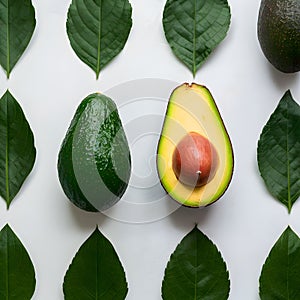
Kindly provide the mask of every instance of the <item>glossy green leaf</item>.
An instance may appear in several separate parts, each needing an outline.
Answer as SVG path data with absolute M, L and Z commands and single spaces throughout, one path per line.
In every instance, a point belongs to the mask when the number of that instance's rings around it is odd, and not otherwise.
M 34 267 L 26 250 L 18 238 L 8 225 L 4 225 L 6 226 L 1 230 L 0 235 L 0 299 L 11 300 L 30 300 L 35 290 L 35 284 L 36 284 Z
M 259 290 L 261 300 L 287 300 L 300 299 L 300 239 L 289 226 L 287 228 L 280 237 L 271 250 L 267 259 L 266 260 L 261 273 L 260 280 L 260 286 Z
M 34 139 L 33 134 L 22 110 L 22 109 L 14 97 L 7 91 L 0 100 L 0 134 L 1 138 L 0 149 L 0 196 L 6 201 L 8 209 L 11 202 L 18 192 L 26 178 L 32 170 L 35 160 L 36 154 L 36 150 L 34 146 Z
M 124 47 L 128 38 L 132 25 L 132 9 L 128 0 L 72 0 L 68 13 L 67 26 L 67 31 L 72 48 L 80 59 L 96 72 L 97 79 L 101 70 L 115 57 L 119 54 Z
M 109 240 L 103 236 L 97 227 L 96 229 L 80 248 L 74 258 L 66 273 L 64 280 L 63 289 L 65 297 L 65 300 L 97 300 L 101 299 L 110 300 L 124 300 L 128 291 L 126 279 L 124 271 L 118 256 Z
M 163 25 L 166 38 L 174 54 L 188 67 L 195 77 L 197 71 L 209 55 L 225 37 L 229 28 L 231 16 L 230 9 L 227 0 L 167 0 L 163 15 Z
M 262 131 L 258 144 L 257 157 L 259 169 L 262 177 L 270 193 L 287 207 L 290 212 L 293 205 L 300 195 L 300 120 L 300 107 L 293 99 L 289 90 L 284 95 Z
M 230 288 L 229 276 L 224 262 L 220 253 L 211 240 L 195 227 L 192 231 L 185 236 L 171 256 L 165 271 L 165 274 L 162 286 L 162 298 L 165 300 L 222 300 L 228 299 Z
M 13 68 L 25 50 L 29 43 L 33 34 L 36 24 L 35 15 L 35 11 L 33 6 L 31 0 L 0 0 L 0 64 L 6 71 L 8 78 Z

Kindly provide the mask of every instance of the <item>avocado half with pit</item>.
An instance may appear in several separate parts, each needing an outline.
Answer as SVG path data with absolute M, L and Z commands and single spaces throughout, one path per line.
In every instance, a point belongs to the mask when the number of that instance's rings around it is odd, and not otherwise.
M 157 168 L 161 183 L 168 194 L 174 199 L 185 206 L 194 207 L 206 206 L 214 202 L 223 195 L 230 183 L 232 177 L 234 164 L 232 145 L 228 134 L 215 102 L 210 92 L 205 86 L 199 85 L 194 83 L 190 85 L 186 83 L 174 89 L 169 101 L 157 152 Z

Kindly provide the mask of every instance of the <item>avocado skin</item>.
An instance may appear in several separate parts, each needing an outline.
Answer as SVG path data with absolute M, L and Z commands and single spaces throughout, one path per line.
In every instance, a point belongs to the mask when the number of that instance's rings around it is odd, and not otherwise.
M 129 182 L 131 171 L 131 158 L 128 144 L 116 106 L 112 99 L 101 94 L 96 93 L 88 96 L 82 101 L 78 107 L 63 141 L 59 152 L 57 165 L 59 180 L 64 192 L 73 204 L 86 211 L 95 212 L 106 210 L 118 202 L 126 190 Z M 83 138 L 87 139 L 93 134 L 92 142 L 85 148 L 91 158 L 92 157 L 101 180 L 105 186 L 105 190 L 100 195 L 95 206 L 87 199 L 79 185 L 74 171 L 73 152 L 76 144 L 75 139 Z M 102 125 L 97 128 L 82 128 L 79 134 L 75 133 L 80 119 L 85 117 L 97 118 Z
M 258 21 L 258 39 L 263 52 L 266 57 L 273 66 L 282 72 L 287 73 L 292 73 L 300 71 L 300 0 L 262 0 L 259 12 Z

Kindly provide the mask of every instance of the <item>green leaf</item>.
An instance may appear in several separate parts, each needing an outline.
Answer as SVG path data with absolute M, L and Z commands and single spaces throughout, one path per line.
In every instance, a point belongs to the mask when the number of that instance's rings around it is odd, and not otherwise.
M 228 273 L 226 269 L 226 265 L 221 256 L 217 248 L 210 239 L 195 227 L 192 231 L 185 236 L 171 256 L 165 271 L 165 274 L 162 286 L 162 298 L 165 300 L 216 300 L 227 299 L 229 295 L 230 285 Z
M 96 229 L 80 248 L 74 258 L 66 273 L 64 280 L 63 289 L 66 300 L 98 300 L 102 299 L 109 300 L 122 300 L 126 297 L 128 290 L 124 271 L 118 256 L 109 240 L 102 235 L 97 227 Z
M 126 0 L 72 0 L 68 13 L 67 26 L 67 31 L 72 48 L 80 59 L 96 72 L 97 80 L 101 70 L 116 56 L 119 54 L 124 47 L 128 38 L 132 25 L 132 9 L 130 3 Z
M 188 67 L 195 77 L 197 71 L 209 55 L 225 37 L 229 28 L 231 16 L 230 9 L 227 0 L 167 0 L 164 10 L 163 17 L 163 25 L 166 38 L 172 50 L 179 60 L 180 60 Z
M 35 290 L 35 273 L 33 265 L 29 256 L 26 250 L 18 238 L 8 225 L 5 225 L 0 234 L 0 299 L 13 300 L 30 300 Z
M 29 43 L 33 34 L 36 24 L 34 7 L 32 5 L 31 0 L 0 0 L 0 64 L 6 71 L 8 79 L 10 74 L 10 73 L 17 62 L 25 50 Z
M 33 134 L 21 108 L 15 98 L 11 95 L 9 91 L 7 91 L 0 100 L 0 134 L 1 138 L 0 149 L 0 196 L 6 200 L 7 208 L 9 208 L 10 204 L 20 189 L 27 176 L 28 176 L 32 169 L 35 161 L 36 154 L 36 150 L 34 146 L 34 139 Z
M 262 269 L 260 280 L 260 285 L 259 291 L 261 300 L 275 300 L 300 299 L 300 239 L 289 226 L 280 237 L 271 250 Z
M 300 107 L 293 99 L 289 90 L 284 95 L 262 131 L 258 145 L 257 156 L 259 171 L 270 193 L 287 207 L 290 212 L 293 205 L 300 195 L 300 120 Z

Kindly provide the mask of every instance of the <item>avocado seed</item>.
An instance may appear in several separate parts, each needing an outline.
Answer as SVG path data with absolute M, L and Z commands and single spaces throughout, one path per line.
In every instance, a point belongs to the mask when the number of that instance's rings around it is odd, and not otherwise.
M 172 162 L 173 166 L 173 170 L 178 180 L 182 183 L 189 186 L 195 187 L 199 187 L 204 185 L 210 181 L 214 176 L 216 172 L 218 164 L 218 156 L 217 152 L 214 147 L 207 138 L 195 132 L 191 132 L 184 136 L 181 140 L 176 147 L 173 153 Z

